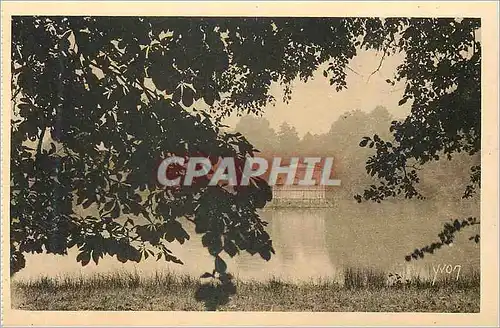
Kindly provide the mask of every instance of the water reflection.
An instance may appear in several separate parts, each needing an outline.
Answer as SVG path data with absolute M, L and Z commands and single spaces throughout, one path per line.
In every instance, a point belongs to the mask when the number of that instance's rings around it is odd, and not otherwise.
M 407 201 L 403 203 L 394 201 L 380 204 L 367 204 L 347 203 L 334 208 L 300 209 L 295 208 L 269 209 L 262 211 L 262 215 L 269 223 L 268 229 L 277 253 L 268 263 L 261 259 L 258 254 L 251 256 L 245 253 L 232 259 L 226 257 L 230 270 L 240 279 L 267 279 L 273 276 L 288 280 L 306 280 L 339 276 L 345 266 L 374 268 L 389 272 L 425 275 L 432 272 L 431 267 L 440 264 L 460 265 L 465 269 L 479 269 L 479 245 L 469 241 L 468 237 L 476 233 L 477 229 L 470 229 L 459 234 L 454 247 L 448 247 L 431 256 L 426 256 L 423 260 L 409 263 L 404 261 L 404 256 L 414 249 L 435 241 L 443 223 L 451 219 L 479 215 L 479 205 L 471 202 L 447 203 Z M 26 268 L 16 275 L 14 279 L 30 279 L 41 275 L 58 276 L 113 272 L 118 270 L 137 271 L 144 275 L 166 270 L 197 275 L 213 268 L 213 259 L 201 245 L 201 241 L 194 233 L 194 228 L 186 222 L 187 230 L 193 235 L 192 239 L 182 246 L 173 244 L 171 248 L 186 264 L 182 266 L 149 259 L 140 263 L 129 263 L 123 264 L 112 258 L 106 258 L 97 266 L 92 263 L 82 269 L 75 259 L 78 250 L 72 249 L 69 256 L 57 256 L 38 254 L 27 256 Z

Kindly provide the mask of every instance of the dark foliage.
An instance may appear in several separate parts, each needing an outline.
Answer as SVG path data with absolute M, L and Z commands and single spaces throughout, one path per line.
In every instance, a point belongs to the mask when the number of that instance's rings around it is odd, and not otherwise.
M 476 225 L 480 223 L 475 217 L 470 217 L 461 221 L 457 219 L 451 221 L 451 223 L 445 223 L 442 231 L 438 235 L 440 240 L 431 244 L 426 246 L 419 249 L 415 249 L 410 255 L 405 256 L 406 261 L 410 261 L 414 259 L 424 258 L 425 253 L 432 254 L 437 250 L 446 245 L 452 244 L 455 238 L 455 234 L 465 227 Z M 469 236 L 469 240 L 473 240 L 474 242 L 479 243 L 481 237 L 477 234 L 470 237 Z
M 406 81 L 406 88 L 399 105 L 412 101 L 410 115 L 403 121 L 393 121 L 390 127 L 393 137 L 392 143 L 381 139 L 376 133 L 373 137 L 363 137 L 359 146 L 374 148 L 377 152 L 367 160 L 366 169 L 369 175 L 380 178 L 380 185 L 372 185 L 361 195 L 356 195 L 355 199 L 360 203 L 363 199 L 379 202 L 386 198 L 402 195 L 406 198 L 426 198 L 417 188 L 419 181 L 418 170 L 426 163 L 444 158 L 451 160 L 454 154 L 464 152 L 471 156 L 480 153 L 481 141 L 481 45 L 476 35 L 480 25 L 480 19 L 443 19 L 425 20 L 411 19 L 409 27 L 400 32 L 385 48 L 385 52 L 402 51 L 406 53 L 405 62 L 399 66 L 394 79 Z M 472 197 L 480 186 L 481 166 L 472 166 L 470 183 L 465 189 L 464 198 Z M 419 250 L 415 250 L 412 255 L 405 257 L 409 260 L 423 257 L 423 252 L 431 253 L 446 241 L 441 238 L 441 243 L 434 243 Z M 447 236 L 450 231 L 446 224 L 443 233 Z M 395 84 L 389 78 L 386 83 Z M 479 236 L 472 238 L 478 243 Z M 453 236 L 454 231 L 448 236 Z
M 195 294 L 195 298 L 196 300 L 204 303 L 206 310 L 211 311 L 216 311 L 220 306 L 229 303 L 229 296 L 236 294 L 237 289 L 235 284 L 234 279 L 229 273 L 223 273 L 218 276 L 219 283 L 209 282 L 204 283 L 197 287 Z M 206 278 L 213 277 L 212 275 L 205 273 L 202 277 Z

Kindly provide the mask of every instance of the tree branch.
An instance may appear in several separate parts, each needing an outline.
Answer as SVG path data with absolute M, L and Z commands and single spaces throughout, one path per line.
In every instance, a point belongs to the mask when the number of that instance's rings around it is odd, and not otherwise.
M 13 95 L 11 99 L 11 101 L 14 101 L 20 92 L 21 90 L 21 88 L 17 88 L 17 89 Z
M 376 70 L 375 70 L 368 76 L 367 83 L 368 83 L 370 79 L 375 73 L 379 72 L 380 69 L 387 53 L 384 49 L 383 57 L 382 55 L 382 57 Z
M 348 65 L 346 65 L 346 68 L 354 73 L 359 76 L 363 76 L 362 75 L 353 69 Z
M 46 131 L 45 132 L 46 128 L 44 127 L 42 127 L 41 132 L 39 138 L 39 139 L 37 146 L 36 155 L 37 159 L 38 157 L 41 153 L 41 149 L 44 136 Z
M 406 168 L 412 168 L 416 170 L 421 170 L 421 168 L 414 165 L 405 165 Z
M 140 82 L 140 81 L 136 79 L 136 83 L 141 87 L 149 101 L 152 102 L 154 97 L 155 99 L 157 95 L 151 90 L 145 86 L 143 82 Z

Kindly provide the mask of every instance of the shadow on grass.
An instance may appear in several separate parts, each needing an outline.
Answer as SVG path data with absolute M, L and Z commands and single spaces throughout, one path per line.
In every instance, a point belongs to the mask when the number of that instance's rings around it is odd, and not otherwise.
M 195 298 L 196 300 L 204 303 L 206 310 L 211 311 L 216 311 L 219 306 L 227 304 L 230 296 L 236 294 L 236 285 L 231 281 L 227 281 L 222 283 L 215 283 L 213 282 L 201 284 L 197 289 L 195 293 Z

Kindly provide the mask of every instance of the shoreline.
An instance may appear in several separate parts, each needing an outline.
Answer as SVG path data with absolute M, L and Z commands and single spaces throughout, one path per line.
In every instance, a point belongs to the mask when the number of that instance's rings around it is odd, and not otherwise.
M 432 286 L 432 281 L 416 278 L 409 280 L 395 278 L 390 284 L 386 275 L 372 271 L 348 269 L 344 275 L 344 284 L 331 280 L 324 280 L 297 282 L 288 282 L 273 278 L 266 281 L 243 281 L 236 279 L 230 284 L 222 285 L 209 279 L 202 279 L 186 275 L 167 273 L 145 278 L 133 273 L 115 274 L 105 274 L 83 277 L 73 277 L 69 276 L 56 278 L 44 277 L 29 281 L 11 281 L 12 299 L 12 307 L 21 310 L 54 310 L 133 311 L 284 311 L 291 312 L 302 311 L 325 312 L 440 312 L 477 313 L 480 309 L 480 286 L 479 275 L 473 273 L 463 276 L 462 280 L 447 279 L 439 280 Z

